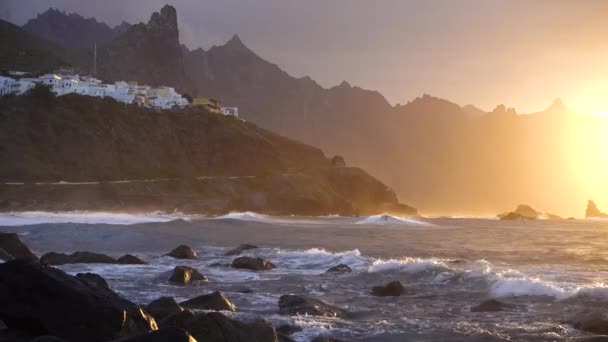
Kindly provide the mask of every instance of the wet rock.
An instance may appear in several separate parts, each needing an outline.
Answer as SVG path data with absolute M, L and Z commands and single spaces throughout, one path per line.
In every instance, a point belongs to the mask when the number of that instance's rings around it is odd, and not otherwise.
M 258 247 L 254 245 L 250 244 L 243 244 L 225 253 L 225 256 L 232 256 L 239 255 L 244 251 L 246 250 L 257 249 Z
M 110 288 L 105 279 L 97 274 L 93 273 L 79 273 L 75 276 L 82 281 L 87 285 L 97 287 L 104 290 L 110 291 Z
M 14 258 L 36 258 L 36 255 L 32 253 L 30 249 L 23 243 L 17 234 L 13 233 L 0 233 L 0 248 L 4 250 L 6 253 Z
M 68 255 L 69 254 L 51 252 L 44 255 L 40 258 L 41 263 L 45 263 L 51 265 L 77 264 L 80 263 L 97 263 L 114 264 L 118 262 L 115 259 L 106 255 L 102 254 L 87 252 L 76 252 L 72 254 Z
M 182 285 L 186 285 L 192 282 L 203 281 L 208 281 L 207 277 L 201 273 L 197 270 L 187 266 L 176 266 L 170 278 L 169 277 L 169 282 L 176 284 Z
M 166 255 L 166 256 L 170 256 L 179 259 L 195 259 L 197 258 L 197 254 L 191 247 L 184 245 L 180 245 L 167 254 Z
M 236 306 L 231 302 L 227 298 L 222 292 L 217 291 L 212 293 L 204 295 L 199 296 L 183 302 L 179 304 L 185 308 L 194 309 L 212 310 L 221 311 L 236 311 Z
M 81 341 L 100 342 L 147 332 L 156 329 L 156 324 L 153 318 L 148 315 L 134 304 L 122 298 L 115 293 L 89 284 L 60 270 L 31 259 L 17 259 L 0 264 L 0 319 L 12 330 L 29 332 L 35 336 L 47 334 L 73 341 Z
M 400 296 L 406 292 L 406 291 L 402 284 L 398 281 L 394 281 L 382 286 L 376 286 L 372 288 L 372 295 L 382 297 L 393 296 Z
M 277 267 L 273 263 L 266 259 L 261 258 L 257 258 L 244 256 L 237 258 L 231 263 L 232 268 L 253 270 L 257 271 L 262 270 L 269 270 Z
M 491 299 L 485 301 L 478 305 L 471 307 L 470 312 L 490 312 L 507 311 L 513 309 L 514 307 L 513 305 L 502 302 L 495 299 Z
M 197 340 L 193 337 L 186 331 L 183 329 L 172 327 L 161 329 L 144 334 L 129 338 L 118 341 L 116 342 L 197 342 Z
M 303 330 L 301 327 L 293 325 L 285 324 L 286 325 L 282 325 L 276 328 L 277 333 L 280 333 L 286 335 L 291 335 L 295 333 L 300 332 Z
M 309 315 L 331 317 L 346 317 L 347 315 L 346 311 L 328 304 L 320 300 L 296 295 L 282 295 L 279 300 L 279 313 L 290 315 Z
M 345 340 L 339 339 L 332 337 L 321 335 L 313 339 L 311 342 L 346 342 Z
M 161 297 L 151 302 L 146 306 L 146 310 L 158 321 L 174 313 L 178 313 L 184 310 L 172 297 Z
M 143 265 L 147 264 L 146 262 L 136 256 L 129 254 L 127 254 L 117 259 L 118 263 L 122 264 L 133 265 Z
M 4 250 L 5 249 L 0 248 L 0 261 L 6 261 L 14 259 L 14 257 Z
M 287 335 L 282 333 L 276 332 L 277 336 L 277 342 L 294 342 L 296 341 Z
M 344 264 L 339 264 L 328 269 L 325 273 L 348 273 L 352 272 L 352 270 L 348 265 Z
M 194 314 L 188 310 L 168 316 L 158 323 L 162 330 L 166 327 L 174 327 L 181 328 L 189 332 L 193 337 L 199 341 L 212 342 L 277 342 L 277 335 L 275 330 L 270 322 L 263 320 L 250 323 L 246 323 L 231 319 L 218 312 L 214 312 Z
M 574 328 L 587 332 L 600 335 L 608 335 L 608 315 L 601 313 L 592 313 L 583 316 L 573 323 Z

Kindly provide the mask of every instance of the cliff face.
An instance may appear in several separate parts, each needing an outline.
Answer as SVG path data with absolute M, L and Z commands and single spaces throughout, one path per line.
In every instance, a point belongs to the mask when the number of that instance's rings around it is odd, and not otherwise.
M 414 215 L 415 209 L 400 205 L 393 191 L 360 169 L 345 167 L 333 167 L 321 150 L 277 135 L 246 122 L 193 108 L 176 111 L 157 112 L 132 105 L 123 105 L 112 100 L 70 95 L 56 98 L 45 88 L 37 88 L 26 96 L 0 98 L 0 183 L 0 207 L 5 210 L 37 209 L 42 210 L 113 210 L 122 209 L 171 210 L 176 209 L 201 212 L 223 212 L 233 210 L 253 210 L 277 214 L 300 214 L 315 215 L 337 213 L 343 214 L 374 213 L 389 211 Z

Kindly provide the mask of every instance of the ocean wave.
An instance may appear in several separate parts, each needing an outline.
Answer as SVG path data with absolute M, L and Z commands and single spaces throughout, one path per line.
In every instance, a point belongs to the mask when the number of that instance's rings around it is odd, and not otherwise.
M 284 250 L 278 249 L 274 250 L 274 256 L 269 257 L 280 267 L 291 269 L 305 270 L 311 272 L 323 272 L 329 268 L 341 264 L 345 264 L 354 269 L 365 269 L 369 264 L 368 259 L 362 256 L 358 249 L 340 252 L 330 252 L 321 248 L 313 248 L 306 250 Z
M 408 218 L 386 214 L 381 214 L 379 215 L 373 215 L 356 222 L 356 224 L 361 224 L 384 225 L 411 225 L 428 226 L 432 226 L 432 224 L 426 222 Z
M 449 270 L 449 267 L 441 260 L 433 258 L 426 259 L 420 258 L 414 258 L 406 257 L 408 258 L 386 260 L 380 259 L 374 261 L 368 269 L 369 273 L 392 271 L 397 271 L 409 273 L 417 273 L 429 271 L 442 271 Z
M 253 221 L 264 221 L 268 219 L 267 216 L 253 212 L 249 211 L 245 212 L 234 212 L 230 213 L 220 216 L 215 217 L 212 219 L 230 219 L 234 220 Z
M 170 214 L 158 212 L 144 213 L 127 213 L 95 212 L 79 211 L 59 212 L 28 211 L 24 212 L 16 212 L 0 213 L 0 226 L 18 226 L 42 224 L 53 223 L 70 223 L 127 225 L 143 223 L 168 222 L 180 219 L 189 220 L 197 216 L 186 215 L 181 213 L 172 213 Z

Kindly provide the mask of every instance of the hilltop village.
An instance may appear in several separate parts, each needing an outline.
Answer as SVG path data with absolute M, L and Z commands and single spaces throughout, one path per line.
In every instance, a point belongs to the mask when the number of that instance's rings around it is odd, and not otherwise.
M 18 71 L 11 71 L 7 74 L 13 77 L 0 76 L 0 96 L 9 95 L 19 96 L 34 88 L 38 84 L 48 86 L 57 97 L 69 94 L 77 94 L 85 96 L 102 97 L 109 97 L 126 104 L 137 104 L 141 106 L 162 110 L 192 106 L 200 106 L 205 107 L 212 112 L 238 117 L 238 107 L 222 107 L 220 102 L 215 99 L 204 97 L 191 98 L 186 95 L 179 94 L 173 87 L 140 85 L 136 82 L 117 81 L 113 84 L 107 84 L 92 76 L 80 76 L 68 70 L 59 70 L 54 73 L 45 74 L 37 77 L 29 77 L 29 73 Z

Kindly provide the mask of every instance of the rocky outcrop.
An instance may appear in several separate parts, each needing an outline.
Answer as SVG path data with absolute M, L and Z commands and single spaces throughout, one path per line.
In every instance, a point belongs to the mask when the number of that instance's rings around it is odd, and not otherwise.
M 393 281 L 385 285 L 377 286 L 373 287 L 371 291 L 374 296 L 384 297 L 391 296 L 400 296 L 406 292 L 406 291 L 401 282 L 397 281 Z
M 226 255 L 224 256 L 232 256 L 239 255 L 244 251 L 253 249 L 257 249 L 258 247 L 254 245 L 250 244 L 242 244 L 235 248 L 230 250 L 224 254 Z
M 502 302 L 495 299 L 491 299 L 483 302 L 478 305 L 471 307 L 470 312 L 491 312 L 508 311 L 513 309 L 514 305 Z
M 24 331 L 35 336 L 52 335 L 72 341 L 83 341 L 100 342 L 143 333 L 157 329 L 155 320 L 144 311 L 116 294 L 69 275 L 60 270 L 31 259 L 19 259 L 0 264 L 0 318 L 11 330 Z
M 577 318 L 575 322 L 573 322 L 573 326 L 577 329 L 587 332 L 600 335 L 608 335 L 608 315 L 601 313 L 595 312 L 597 313 L 587 313 L 582 315 L 582 317 Z
M 338 317 L 343 318 L 349 315 L 346 311 L 323 302 L 317 299 L 309 298 L 296 295 L 282 295 L 279 300 L 279 311 L 281 314 L 292 315 L 307 315 L 331 317 Z
M 229 318 L 218 312 L 214 312 L 195 314 L 189 311 L 185 311 L 180 313 L 166 317 L 160 324 L 162 330 L 167 326 L 171 326 L 184 329 L 190 333 L 193 337 L 199 341 L 212 342 L 277 342 L 277 336 L 275 329 L 270 322 L 263 320 L 257 321 L 250 323 L 245 323 Z
M 595 202 L 589 199 L 588 203 L 585 216 L 587 218 L 608 218 L 608 214 L 606 214 L 600 211 L 597 206 Z
M 105 279 L 97 274 L 93 273 L 78 273 L 77 275 L 76 273 L 76 278 L 80 279 L 82 281 L 90 287 L 95 287 L 106 291 L 110 291 L 110 288 Z
M 212 310 L 219 311 L 236 311 L 236 306 L 231 302 L 228 299 L 222 292 L 217 291 L 209 294 L 202 295 L 180 303 L 181 307 L 192 309 Z
M 187 266 L 176 266 L 173 271 L 172 275 L 169 279 L 169 282 L 180 285 L 187 285 L 193 282 L 208 281 L 207 277 L 201 273 L 197 270 Z
M 328 336 L 322 335 L 316 337 L 310 342 L 347 342 L 344 340 Z
M 337 274 L 350 273 L 353 271 L 352 270 L 348 265 L 344 264 L 339 264 L 328 269 L 325 273 L 332 274 Z
M 158 321 L 170 315 L 181 312 L 184 310 L 172 297 L 161 297 L 151 302 L 146 306 L 146 310 Z
M 537 211 L 528 205 L 519 205 L 515 211 L 504 214 L 499 215 L 500 220 L 519 220 L 521 219 L 534 220 L 540 217 L 541 213 Z
M 273 263 L 266 259 L 261 258 L 249 257 L 246 256 L 237 258 L 232 262 L 231 267 L 239 269 L 245 269 L 257 271 L 269 270 L 277 267 Z
M 21 240 L 17 234 L 13 233 L 0 233 L 0 249 L 3 249 L 6 253 L 14 258 L 37 258 L 32 252 Z
M 147 263 L 138 257 L 130 254 L 126 254 L 117 259 L 118 264 L 135 265 L 143 265 L 147 264 Z
M 500 220 L 506 220 L 510 221 L 515 220 L 531 220 L 531 218 L 524 216 L 521 215 L 514 212 L 512 212 L 508 213 L 499 215 Z
M 180 245 L 174 249 L 170 252 L 166 254 L 166 256 L 170 256 L 174 258 L 181 259 L 195 259 L 197 258 L 197 254 L 191 247 L 184 245 Z
M 77 252 L 69 254 L 51 252 L 42 256 L 40 259 L 41 262 L 51 265 L 63 265 L 67 264 L 88 263 L 96 263 L 115 264 L 118 262 L 115 259 L 106 255 L 102 254 L 87 252 Z
M 183 329 L 171 327 L 166 328 L 129 338 L 118 341 L 119 342 L 198 342 L 195 338 Z

